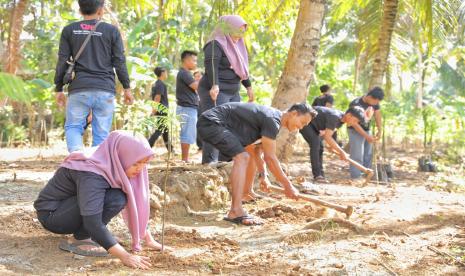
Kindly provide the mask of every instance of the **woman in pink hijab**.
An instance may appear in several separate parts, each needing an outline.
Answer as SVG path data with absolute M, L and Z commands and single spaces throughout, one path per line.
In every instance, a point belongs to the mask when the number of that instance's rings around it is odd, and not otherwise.
M 240 102 L 241 98 L 239 92 L 242 84 L 246 88 L 249 102 L 254 102 L 254 95 L 249 77 L 249 63 L 247 50 L 243 38 L 247 28 L 247 23 L 239 15 L 226 15 L 220 17 L 217 25 L 203 49 L 204 57 L 205 74 L 199 83 L 198 92 L 200 99 L 200 112 L 202 113 L 216 106 L 231 102 Z M 202 164 L 214 163 L 218 161 L 218 150 L 206 142 L 202 149 Z
M 112 218 L 122 211 L 123 216 L 132 237 L 132 251 L 141 251 L 140 241 L 144 241 L 146 246 L 153 249 L 159 250 L 162 246 L 155 241 L 148 227 L 150 213 L 148 172 L 146 166 L 154 154 L 146 139 L 142 136 L 122 131 L 113 131 L 105 141 L 90 153 L 76 152 L 70 154 L 64 161 L 53 177 L 40 193 L 34 204 L 39 220 L 45 229 L 58 234 L 73 234 L 73 237 L 60 243 L 59 248 L 79 255 L 90 256 L 105 256 L 109 253 L 119 258 L 125 265 L 135 268 L 147 269 L 151 266 L 148 258 L 128 253 L 117 241 L 108 230 L 106 226 Z

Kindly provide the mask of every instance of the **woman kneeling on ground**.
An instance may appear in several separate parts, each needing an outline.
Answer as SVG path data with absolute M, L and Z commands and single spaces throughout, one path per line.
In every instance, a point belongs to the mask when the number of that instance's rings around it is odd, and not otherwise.
M 132 236 L 132 251 L 141 251 L 140 241 L 144 239 L 146 247 L 157 250 L 161 250 L 161 245 L 155 241 L 148 228 L 150 210 L 148 172 L 146 166 L 154 154 L 148 143 L 144 137 L 121 131 L 113 131 L 108 138 L 91 153 L 75 152 L 70 154 L 60 166 L 53 177 L 40 193 L 34 204 L 39 220 L 45 229 L 57 234 L 73 234 L 73 237 L 60 243 L 59 248 L 79 255 L 90 256 L 105 256 L 109 253 L 118 258 L 127 266 L 135 268 L 148 269 L 151 265 L 148 257 L 130 254 L 120 245 L 106 227 L 110 220 L 123 210 L 122 214 Z

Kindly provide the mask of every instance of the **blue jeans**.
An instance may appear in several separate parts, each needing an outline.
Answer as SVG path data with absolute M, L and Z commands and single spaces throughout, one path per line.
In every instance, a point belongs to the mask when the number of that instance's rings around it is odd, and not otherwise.
M 372 164 L 372 145 L 361 135 L 353 128 L 348 128 L 349 140 L 350 154 L 350 158 L 355 161 L 361 164 L 367 168 L 371 168 Z M 352 165 L 350 167 L 350 172 L 351 178 L 359 178 L 361 175 L 361 171 Z M 369 134 L 369 131 L 366 132 Z
M 191 145 L 196 143 L 197 131 L 196 127 L 197 123 L 197 107 L 184 107 L 178 105 L 176 109 L 176 113 L 179 117 L 181 128 L 180 139 L 182 144 L 187 144 Z
M 104 91 L 86 91 L 84 92 L 79 92 L 71 93 L 68 98 L 66 113 L 65 131 L 67 146 L 69 152 L 71 152 L 83 149 L 83 143 L 82 138 L 87 117 L 92 110 L 92 134 L 93 138 L 92 147 L 97 146 L 103 142 L 107 137 L 111 129 L 113 116 L 115 105 L 115 95 L 112 93 Z

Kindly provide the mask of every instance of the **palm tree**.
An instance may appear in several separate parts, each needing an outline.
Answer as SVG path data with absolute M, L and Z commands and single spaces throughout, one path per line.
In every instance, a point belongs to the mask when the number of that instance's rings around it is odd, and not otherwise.
M 390 48 L 391 48 L 391 39 L 394 28 L 396 21 L 397 12 L 398 8 L 398 0 L 384 0 L 383 7 L 383 16 L 378 39 L 377 49 L 373 63 L 372 69 L 372 73 L 370 81 L 369 88 L 377 86 L 382 86 L 388 60 Z
M 320 37 L 325 11 L 326 0 L 311 1 L 309 0 L 301 0 L 296 25 L 284 69 L 281 76 L 276 93 L 272 102 L 272 106 L 281 110 L 289 108 L 293 103 L 305 101 L 308 95 L 308 88 L 315 68 L 320 42 Z M 277 145 L 277 150 L 278 158 L 282 159 L 286 159 L 292 151 L 292 145 L 296 135 L 292 135 L 288 132 L 281 132 L 278 138 Z

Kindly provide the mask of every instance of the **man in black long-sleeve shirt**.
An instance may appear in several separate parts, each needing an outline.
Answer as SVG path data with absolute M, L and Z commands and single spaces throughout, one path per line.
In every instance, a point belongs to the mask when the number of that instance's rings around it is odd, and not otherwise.
M 107 137 L 111 129 L 114 108 L 115 88 L 115 72 L 124 89 L 125 103 L 130 104 L 134 101 L 130 88 L 130 82 L 125 59 L 123 42 L 119 30 L 115 26 L 102 22 L 95 28 L 103 13 L 104 0 L 92 0 L 90 1 L 79 1 L 80 10 L 84 17 L 83 21 L 73 23 L 63 28 L 61 36 L 55 78 L 57 104 L 62 108 L 65 104 L 66 99 L 63 90 L 63 78 L 68 67 L 67 61 L 76 56 L 84 41 L 90 32 L 95 29 L 89 41 L 75 65 L 75 76 L 68 88 L 68 101 L 66 111 L 65 133 L 69 153 L 83 148 L 82 137 L 87 116 L 91 110 L 93 118 L 92 123 L 93 141 L 92 146 L 97 146 Z

